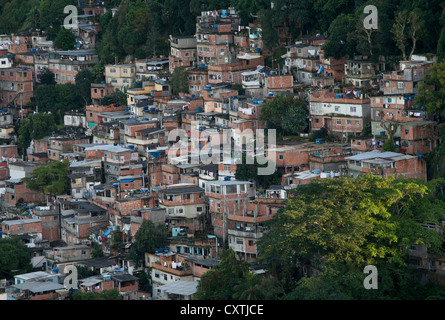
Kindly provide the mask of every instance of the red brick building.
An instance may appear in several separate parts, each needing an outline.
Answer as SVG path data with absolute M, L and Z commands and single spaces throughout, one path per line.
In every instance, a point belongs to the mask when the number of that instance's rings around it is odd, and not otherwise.
M 30 67 L 22 66 L 24 67 L 16 67 L 10 68 L 0 69 L 0 107 L 5 107 L 11 104 L 24 107 L 29 103 L 30 103 L 33 96 L 33 80 L 34 82 L 33 74 L 34 70 Z
M 361 133 L 363 129 L 370 121 L 371 116 L 370 111 L 371 99 L 354 88 L 344 88 L 341 93 L 337 93 L 324 89 L 317 91 L 310 95 L 310 105 L 311 131 L 319 130 L 324 127 L 331 133 L 339 135 L 344 137 L 350 135 L 356 135 Z

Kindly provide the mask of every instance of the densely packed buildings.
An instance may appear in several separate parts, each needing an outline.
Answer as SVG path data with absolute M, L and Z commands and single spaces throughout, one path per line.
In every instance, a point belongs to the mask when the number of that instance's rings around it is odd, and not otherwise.
M 85 25 L 75 30 L 89 45 L 80 50 L 60 51 L 50 46 L 46 52 L 38 47 L 46 39 L 24 40 L 11 48 L 11 56 L 0 57 L 0 95 L 3 112 L 0 116 L 2 163 L 0 167 L 3 189 L 1 204 L 3 212 L 8 213 L 23 205 L 28 209 L 18 220 L 7 214 L 1 224 L 2 237 L 23 236 L 29 246 L 42 251 L 40 261 L 33 264 L 47 277 L 63 275 L 63 269 L 68 264 L 82 265 L 100 271 L 98 276 L 81 279 L 80 290 L 99 291 L 116 288 L 125 299 L 164 298 L 182 292 L 193 292 L 202 274 L 217 265 L 221 247 L 232 248 L 239 259 L 253 263 L 258 255 L 257 241 L 268 231 L 266 224 L 286 203 L 287 191 L 315 180 L 370 174 L 384 177 L 403 176 L 426 180 L 426 165 L 423 156 L 437 147 L 437 124 L 413 105 L 416 87 L 433 63 L 421 59 L 400 62 L 399 70 L 384 73 L 384 64 L 373 62 L 362 56 L 338 59 L 324 57 L 322 47 L 326 37 L 318 35 L 290 44 L 282 38 L 286 49 L 282 65 L 265 66 L 265 56 L 269 51 L 263 47 L 260 28 L 256 25 L 242 26 L 235 9 L 230 9 L 202 12 L 196 22 L 196 35 L 170 36 L 170 56 L 136 60 L 130 63 L 105 65 L 105 82 L 91 84 L 92 105 L 87 105 L 84 112 L 72 111 L 64 116 L 65 128 L 32 142 L 26 157 L 19 157 L 12 130 L 6 131 L 30 110 L 24 109 L 30 100 L 40 72 L 46 67 L 53 72 L 58 83 L 74 82 L 76 73 L 98 62 L 93 50 L 97 26 Z M 257 130 L 265 128 L 259 116 L 264 105 L 279 94 L 303 95 L 308 102 L 310 133 L 324 129 L 337 138 L 337 143 L 322 140 L 300 142 L 278 141 L 262 149 L 267 159 L 275 163 L 282 176 L 280 184 L 262 187 L 253 180 L 241 181 L 234 178 L 241 156 L 234 147 L 249 153 L 248 144 L 257 138 Z M 151 294 L 138 291 L 136 272 L 138 268 L 121 253 L 129 250 L 141 225 L 145 220 L 164 225 L 168 231 L 170 246 L 146 253 L 144 266 L 150 267 L 154 289 Z M 71 193 L 53 198 L 28 188 L 22 178 L 29 177 L 35 168 L 50 161 L 69 161 Z M 26 298 L 37 299 L 63 297 L 66 293 L 57 282 L 38 284 L 43 288 L 30 290 L 30 282 L 16 278 L 15 288 Z M 190 92 L 173 94 L 169 79 L 177 67 L 185 67 Z M 116 90 L 125 91 L 127 104 L 101 105 L 101 100 Z M 389 130 L 401 152 L 381 152 Z M 96 243 L 107 256 L 93 260 L 90 246 Z M 49 242 L 62 242 L 67 246 L 49 247 Z M 100 7 L 86 6 L 85 16 Z M 362 132 L 369 126 L 372 134 L 363 137 Z M 12 61 L 28 66 L 12 67 Z M 182 299 L 188 299 L 192 295 L 183 293 Z

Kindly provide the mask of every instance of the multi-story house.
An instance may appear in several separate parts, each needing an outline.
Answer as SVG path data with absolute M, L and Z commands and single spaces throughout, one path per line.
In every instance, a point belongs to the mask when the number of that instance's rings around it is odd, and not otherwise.
M 89 228 L 102 225 L 109 225 L 109 216 L 106 210 L 94 204 L 87 201 L 65 201 L 60 200 L 61 207 L 62 229 L 61 238 L 69 245 L 81 244 L 83 240 L 88 240 Z
M 165 79 L 169 71 L 169 60 L 164 58 L 158 58 L 154 59 L 139 59 L 135 61 L 136 81 L 138 82 L 149 81 L 153 81 L 159 79 Z
M 240 19 L 235 10 L 231 10 L 204 11 L 197 17 L 196 30 L 197 52 L 197 61 L 200 66 L 202 64 L 206 66 L 215 65 L 234 62 L 236 55 L 236 49 L 234 46 L 234 32 L 238 30 Z
M 33 96 L 33 68 L 24 66 L 22 67 L 0 68 L 0 107 L 4 108 L 10 105 L 19 106 L 20 110 L 19 113 L 19 117 L 23 116 L 22 109 L 29 103 L 30 103 Z
M 377 63 L 371 60 L 370 60 L 368 56 L 356 56 L 351 59 L 346 60 L 345 69 L 344 79 L 344 83 L 345 83 L 358 88 L 374 88 L 378 86 L 378 79 L 377 74 L 385 71 L 385 65 L 384 61 L 380 61 Z
M 296 81 L 305 85 L 311 85 L 312 78 L 316 75 L 320 67 L 319 46 L 306 43 L 300 41 L 290 46 L 286 46 L 287 52 L 283 57 L 285 60 L 285 64 L 284 68 L 286 69 L 288 73 L 293 73 Z
M 114 93 L 115 89 L 112 85 L 104 81 L 101 83 L 92 83 L 91 86 L 91 97 L 93 105 L 100 105 L 101 100 L 106 96 L 112 95 Z
M 245 54 L 237 56 L 237 60 L 231 63 L 208 65 L 208 84 L 215 84 L 227 82 L 227 83 L 240 84 L 242 83 L 242 72 L 249 70 L 253 70 L 257 68 L 257 66 L 264 64 L 264 58 L 259 54 L 253 54 L 245 53 Z
M 94 127 L 92 131 L 93 139 L 92 144 L 115 144 L 120 143 L 120 129 L 119 122 L 117 121 L 115 122 L 109 122 L 99 123 Z
M 348 175 L 355 178 L 360 175 L 371 174 L 375 176 L 386 178 L 392 176 L 396 178 L 404 177 L 426 181 L 426 161 L 420 157 L 393 152 L 383 152 L 379 150 L 375 150 L 363 153 L 345 158 L 348 162 Z
M 195 67 L 191 67 L 187 68 L 187 72 L 189 77 L 188 85 L 189 83 L 189 92 L 191 95 L 198 96 L 202 96 L 205 89 L 209 82 L 208 79 L 207 67 L 201 66 L 193 66 Z
M 87 105 L 86 108 L 86 120 L 88 124 L 87 129 L 91 129 L 97 124 L 103 122 L 103 117 L 99 116 L 102 114 L 108 112 L 118 112 L 116 111 L 124 112 L 128 108 L 125 106 L 119 106 L 112 104 L 110 105 Z
M 24 203 L 37 203 L 44 200 L 45 196 L 42 192 L 29 189 L 27 185 L 22 179 L 26 177 L 30 177 L 32 171 L 38 167 L 38 164 L 34 163 L 24 162 L 17 162 L 15 163 L 9 163 L 9 167 L 10 177 L 8 180 L 5 180 L 5 191 L 2 195 L 2 206 L 6 208 L 11 207 L 15 207 L 18 201 L 22 201 Z
M 423 156 L 423 155 L 431 152 L 437 148 L 439 144 L 439 139 L 438 126 L 437 122 L 433 121 L 411 121 L 411 122 L 400 123 L 400 147 L 402 152 L 413 155 Z
M 228 225 L 229 217 L 238 214 L 242 214 L 247 212 L 247 205 L 248 205 L 250 189 L 252 189 L 252 183 L 248 181 L 242 181 L 232 180 L 228 181 L 222 180 L 217 180 L 215 181 L 208 181 L 205 185 L 205 194 L 208 199 L 209 213 L 214 235 L 218 237 L 218 239 L 224 243 L 226 243 L 228 239 Z
M 139 141 L 140 137 L 140 133 L 136 139 L 137 132 L 141 130 L 148 129 L 159 129 L 160 124 L 158 120 L 127 120 L 125 121 L 121 121 L 120 124 L 121 131 L 120 133 L 121 137 L 121 141 L 125 144 L 136 145 L 143 144 L 143 142 Z
M 422 82 L 433 62 L 419 61 L 400 61 L 400 70 L 383 75 L 381 91 L 383 91 L 383 95 L 376 96 L 371 98 L 371 128 L 372 134 L 386 136 L 393 139 L 398 146 L 401 147 L 402 151 L 411 154 L 422 154 L 430 152 L 437 147 L 437 141 L 438 137 L 437 124 L 433 121 L 429 121 L 429 113 L 422 107 L 418 108 L 415 104 L 415 97 L 417 93 L 418 87 Z
M 91 137 L 81 133 L 73 136 L 58 136 L 49 138 L 48 151 L 48 158 L 55 161 L 66 160 L 70 156 L 69 154 L 73 153 L 73 148 L 74 144 L 87 144 L 91 142 Z
M 105 65 L 105 82 L 113 87 L 122 91 L 125 88 L 133 88 L 136 80 L 136 68 L 135 64 L 116 64 L 112 65 Z
M 272 97 L 276 94 L 285 93 L 294 93 L 293 83 L 294 83 L 292 75 L 282 75 L 274 74 L 265 78 L 265 83 L 263 91 L 263 97 Z
M 370 98 L 354 88 L 346 88 L 340 93 L 335 93 L 325 89 L 316 91 L 310 95 L 310 105 L 311 131 L 319 130 L 324 127 L 331 133 L 346 137 L 349 135 L 356 135 L 361 133 L 363 129 L 371 120 L 370 107 Z
M 161 188 L 157 191 L 159 196 L 159 206 L 166 209 L 166 221 L 170 228 L 180 226 L 186 226 L 193 232 L 198 232 L 204 230 L 203 220 L 202 217 L 206 214 L 205 198 L 205 194 L 204 190 L 196 185 L 188 184 L 176 184 Z
M 42 221 L 39 219 L 17 219 L 13 220 L 6 220 L 1 223 L 2 234 L 2 238 L 11 238 L 23 236 L 27 236 L 34 239 L 34 242 L 41 241 L 42 239 Z M 28 246 L 33 246 L 29 242 Z
M 61 224 L 60 215 L 58 205 L 52 205 L 47 206 L 37 206 L 32 209 L 33 216 L 41 220 L 42 232 L 42 239 L 50 241 L 60 240 L 61 232 L 61 228 L 60 230 Z
M 171 34 L 169 38 L 170 46 L 169 65 L 169 69 L 170 73 L 173 73 L 174 69 L 178 67 L 192 67 L 196 64 L 197 58 L 197 42 L 195 36 L 171 36 Z
M 50 70 L 54 73 L 56 82 L 60 84 L 69 83 L 75 83 L 75 78 L 78 72 L 84 69 L 94 67 L 92 66 L 98 62 L 98 57 L 94 50 L 72 50 L 68 51 L 53 51 L 49 52 L 49 60 L 48 65 Z
M 93 186 L 101 183 L 102 179 L 102 170 L 101 166 L 90 166 L 75 165 L 70 167 L 71 173 L 67 176 L 70 180 L 71 186 L 71 194 L 74 199 L 88 199 L 92 197 Z
M 333 77 L 335 82 L 340 83 L 342 82 L 345 73 L 345 69 L 346 57 L 342 57 L 341 59 L 336 59 L 333 57 L 325 57 L 324 52 L 321 48 L 319 51 L 320 59 L 320 66 L 321 72 L 324 76 L 329 77 Z
M 400 69 L 383 75 L 382 83 L 382 87 L 381 89 L 385 95 L 400 95 L 417 94 L 418 89 L 419 85 L 423 82 L 425 76 L 428 70 L 433 64 L 432 62 L 418 61 L 402 61 L 398 64 L 400 65 Z
M 227 223 L 228 233 L 228 244 L 230 248 L 234 250 L 238 258 L 250 262 L 254 262 L 258 255 L 257 241 L 269 230 L 265 223 L 273 218 L 279 209 L 284 207 L 287 194 L 285 190 L 280 186 L 272 186 L 254 200 L 247 203 L 246 210 L 235 210 L 228 215 Z
M 40 50 L 34 50 L 26 52 L 15 55 L 15 62 L 26 65 L 34 68 L 34 79 L 35 83 L 40 83 L 40 76 L 41 72 L 48 68 L 49 56 L 48 51 Z
M 154 299 L 158 298 L 158 288 L 177 281 L 193 281 L 193 273 L 189 262 L 184 261 L 187 257 L 187 256 L 177 253 L 169 251 L 169 248 L 161 248 L 155 253 L 145 253 L 145 266 L 151 268 L 151 276 L 153 288 L 153 297 Z

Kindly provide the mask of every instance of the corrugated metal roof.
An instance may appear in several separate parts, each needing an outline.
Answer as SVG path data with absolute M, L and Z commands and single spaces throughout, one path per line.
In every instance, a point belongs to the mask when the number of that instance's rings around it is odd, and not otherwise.
M 349 160 L 359 160 L 357 161 L 378 158 L 390 158 L 394 157 L 403 156 L 404 154 L 393 152 L 388 152 L 390 151 L 384 152 L 379 151 L 381 150 L 374 150 L 372 151 L 358 154 L 353 156 L 347 157 L 344 159 Z
M 33 282 L 28 282 L 20 284 L 14 285 L 12 286 L 20 290 L 28 290 L 34 293 L 38 293 L 40 292 L 58 290 L 65 289 L 65 286 L 61 284 L 52 282 L 47 282 L 31 281 Z
M 158 287 L 158 290 L 164 291 L 170 294 L 184 295 L 185 296 L 191 295 L 196 293 L 197 291 L 198 281 L 187 281 L 180 280 Z

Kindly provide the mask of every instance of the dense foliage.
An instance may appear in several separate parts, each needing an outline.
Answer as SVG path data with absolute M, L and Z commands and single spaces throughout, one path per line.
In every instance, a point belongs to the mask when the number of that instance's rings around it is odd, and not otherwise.
M 375 58 L 381 55 L 403 55 L 403 49 L 408 56 L 414 46 L 416 52 L 425 52 L 438 53 L 443 57 L 445 26 L 445 14 L 441 1 L 399 0 L 394 1 L 378 0 L 306 0 L 277 0 L 273 1 L 255 0 L 225 0 L 221 1 L 207 0 L 169 0 L 165 1 L 151 0 L 112 0 L 104 2 L 109 12 L 102 16 L 96 18 L 102 26 L 97 49 L 102 63 L 113 63 L 117 60 L 122 62 L 127 58 L 142 58 L 169 54 L 168 35 L 195 35 L 196 19 L 202 11 L 234 7 L 238 10 L 243 26 L 253 22 L 262 25 L 262 35 L 266 48 L 271 50 L 279 46 L 280 29 L 289 28 L 290 37 L 286 41 L 288 45 L 302 36 L 319 33 L 329 36 L 326 46 L 327 55 L 353 54 L 369 54 Z M 54 40 L 59 34 L 64 18 L 68 15 L 63 13 L 63 8 L 69 4 L 78 5 L 76 0 L 14 0 L 10 1 L 2 0 L 0 4 L 0 32 L 4 34 L 24 30 L 30 27 L 43 30 L 50 40 Z M 369 38 L 363 27 L 364 7 L 369 4 L 375 5 L 378 10 L 378 30 L 374 30 Z M 403 32 L 396 25 L 404 20 L 406 27 Z M 110 8 L 119 8 L 113 18 Z M 418 31 L 414 41 L 412 31 L 417 27 Z
M 154 253 L 156 249 L 164 247 L 168 245 L 167 235 L 167 231 L 164 224 L 155 224 L 150 220 L 144 220 L 135 235 L 134 243 L 131 249 L 130 254 L 130 258 L 134 260 L 138 266 L 144 263 L 145 259 L 145 253 L 147 252 Z
M 48 164 L 39 166 L 39 167 L 32 171 L 31 176 L 24 178 L 24 180 L 30 189 L 40 191 L 46 194 L 53 196 L 64 194 L 68 194 L 70 190 L 70 181 L 68 177 L 69 170 L 69 161 L 55 161 L 53 162 L 49 162 Z
M 297 135 L 307 129 L 309 112 L 308 103 L 304 98 L 291 95 L 279 94 L 272 100 L 267 101 L 261 109 L 260 118 L 266 125 L 266 129 L 273 129 L 277 130 L 277 136 L 292 135 Z
M 273 220 L 269 222 L 270 231 L 259 240 L 260 255 L 258 261 L 268 272 L 263 276 L 252 273 L 243 262 L 237 261 L 233 251 L 225 252 L 218 267 L 204 275 L 198 287 L 197 299 L 307 299 L 316 300 L 349 299 L 439 299 L 443 293 L 443 287 L 431 284 L 423 285 L 419 280 L 419 272 L 410 265 L 408 253 L 412 244 L 424 245 L 430 253 L 442 254 L 443 237 L 434 231 L 424 228 L 425 223 L 433 223 L 445 215 L 443 180 L 435 180 L 427 184 L 407 179 L 379 178 L 368 175 L 357 179 L 347 178 L 320 180 L 298 188 L 287 200 L 287 207 L 279 211 Z M 363 271 L 366 265 L 375 265 L 378 271 L 378 289 L 366 290 L 363 285 L 366 275 Z M 304 276 L 312 268 L 318 271 L 318 276 Z
M 21 153 L 23 153 L 23 150 L 29 147 L 32 140 L 35 139 L 40 139 L 44 137 L 56 129 L 56 125 L 53 114 L 45 113 L 42 112 L 29 115 L 28 117 L 20 120 L 18 127 L 18 148 Z
M 15 275 L 29 272 L 32 270 L 31 259 L 31 252 L 30 250 L 21 239 L 16 238 L 10 239 L 0 239 L 0 279 L 10 279 Z

